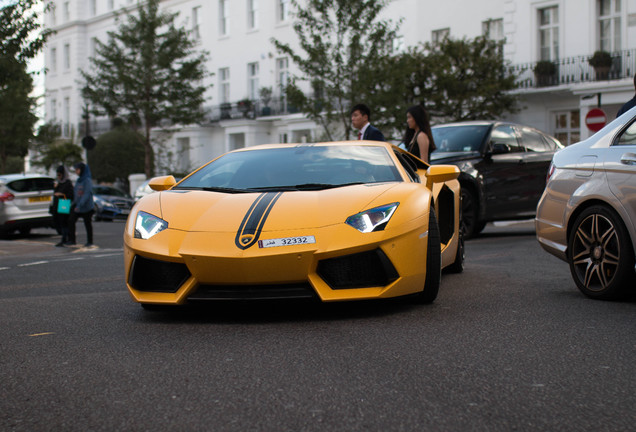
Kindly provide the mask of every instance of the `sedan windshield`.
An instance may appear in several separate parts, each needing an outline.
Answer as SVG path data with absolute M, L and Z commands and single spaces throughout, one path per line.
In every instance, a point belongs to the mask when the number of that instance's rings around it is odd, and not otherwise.
M 230 193 L 285 190 L 318 190 L 357 184 L 403 181 L 385 147 L 348 145 L 336 146 L 321 146 L 303 145 L 295 147 L 270 148 L 229 153 L 212 162 L 182 181 L 175 189 L 196 189 Z
M 490 125 L 450 125 L 448 126 L 440 126 L 432 128 L 433 137 L 437 148 L 434 153 L 457 152 L 468 152 L 479 151 L 490 128 Z

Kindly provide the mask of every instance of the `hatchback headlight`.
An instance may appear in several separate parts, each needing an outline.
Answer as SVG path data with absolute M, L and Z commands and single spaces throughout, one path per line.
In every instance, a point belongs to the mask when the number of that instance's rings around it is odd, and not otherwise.
M 383 230 L 400 203 L 393 203 L 374 208 L 348 217 L 345 223 L 349 225 L 363 233 L 366 233 Z
M 139 211 L 136 217 L 134 232 L 134 238 L 143 239 L 148 239 L 160 232 L 168 228 L 168 222 L 165 221 L 151 214 L 141 211 Z

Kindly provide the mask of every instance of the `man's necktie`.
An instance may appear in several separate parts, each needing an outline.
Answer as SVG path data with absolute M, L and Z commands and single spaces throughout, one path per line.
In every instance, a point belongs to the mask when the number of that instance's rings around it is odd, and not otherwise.
M 358 132 L 358 140 L 361 140 L 362 134 L 361 132 Z

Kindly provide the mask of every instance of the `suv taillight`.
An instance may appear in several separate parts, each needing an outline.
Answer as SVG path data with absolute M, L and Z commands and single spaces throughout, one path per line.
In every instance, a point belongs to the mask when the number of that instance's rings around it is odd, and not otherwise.
M 0 195 L 0 202 L 12 201 L 14 199 L 14 195 L 9 192 L 5 192 L 1 194 Z

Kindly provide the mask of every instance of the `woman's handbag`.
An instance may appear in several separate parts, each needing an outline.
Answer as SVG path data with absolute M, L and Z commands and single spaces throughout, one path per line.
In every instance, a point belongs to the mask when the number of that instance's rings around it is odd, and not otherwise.
M 69 199 L 63 198 L 59 198 L 58 201 L 57 209 L 57 213 L 62 214 L 70 214 L 71 200 Z

